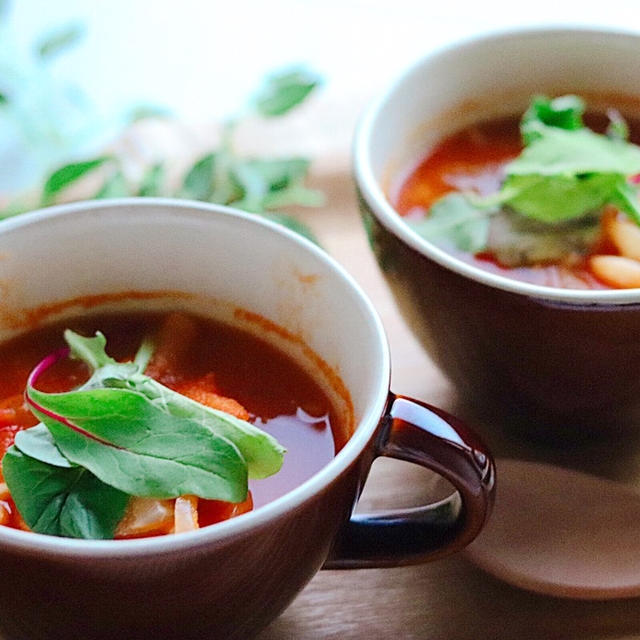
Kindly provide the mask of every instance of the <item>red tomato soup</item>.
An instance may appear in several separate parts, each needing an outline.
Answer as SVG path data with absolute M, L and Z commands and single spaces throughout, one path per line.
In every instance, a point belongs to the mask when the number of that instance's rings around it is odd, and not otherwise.
M 194 511 L 198 527 L 206 526 L 229 518 L 265 504 L 298 486 L 328 463 L 345 442 L 350 419 L 340 413 L 318 382 L 289 356 L 265 341 L 241 329 L 216 321 L 185 313 L 145 313 L 109 314 L 67 321 L 35 330 L 0 345 L 0 460 L 13 442 L 16 433 L 39 422 L 25 404 L 24 393 L 29 373 L 47 355 L 64 346 L 63 332 L 67 327 L 88 337 L 99 330 L 107 337 L 107 353 L 120 362 L 132 359 L 145 336 L 154 335 L 155 348 L 145 373 L 173 390 L 200 403 L 248 421 L 274 436 L 287 450 L 281 470 L 270 478 L 250 480 L 248 500 L 237 504 L 188 497 L 180 507 Z M 173 532 L 177 516 L 177 501 L 133 497 L 115 534 L 116 538 L 160 535 Z M 38 380 L 38 389 L 47 392 L 68 391 L 84 382 L 89 374 L 86 365 L 76 360 L 63 359 L 47 370 Z M 0 474 L 0 524 L 10 527 L 28 529 L 16 508 Z
M 499 189 L 504 176 L 504 166 L 516 158 L 523 149 L 519 127 L 519 118 L 515 116 L 480 122 L 459 131 L 439 142 L 427 153 L 390 194 L 390 198 L 397 211 L 409 221 L 416 222 L 428 215 L 428 210 L 438 199 L 451 192 L 474 192 L 482 196 L 493 194 Z M 615 234 L 611 227 L 617 225 L 621 214 L 612 207 L 607 207 L 600 219 L 598 232 L 586 250 L 575 251 L 571 248 L 560 258 L 543 259 L 527 265 L 510 264 L 490 249 L 473 254 L 448 247 L 442 247 L 457 257 L 487 271 L 538 285 L 567 288 L 590 289 L 618 288 L 624 286 L 594 271 L 591 260 L 595 256 L 620 254 L 619 249 L 610 237 Z M 585 115 L 585 125 L 600 133 L 604 132 L 608 119 L 604 115 L 589 113 Z M 640 120 L 627 119 L 630 131 L 630 141 L 637 144 L 640 139 Z

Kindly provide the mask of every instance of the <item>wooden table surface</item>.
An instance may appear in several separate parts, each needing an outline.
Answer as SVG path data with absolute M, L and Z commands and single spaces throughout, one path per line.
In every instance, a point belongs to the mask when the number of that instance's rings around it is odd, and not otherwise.
M 287 610 L 259 636 L 259 640 L 303 639 L 307 640 L 392 638 L 442 640 L 516 639 L 520 640 L 640 638 L 640 599 L 624 599 L 609 601 L 581 601 L 548 597 L 518 589 L 493 578 L 477 568 L 462 553 L 427 564 L 402 568 L 331 571 L 319 572 Z M 325 174 L 316 180 L 328 195 L 327 207 L 303 215 L 318 234 L 323 245 L 355 278 L 373 301 L 387 330 L 392 353 L 392 386 L 395 391 L 422 399 L 456 413 L 480 431 L 495 454 L 559 462 L 592 471 L 590 463 L 599 444 L 558 449 L 523 441 L 492 424 L 490 418 L 474 416 L 473 407 L 467 406 L 413 338 L 396 309 L 371 253 L 358 215 L 354 192 L 348 170 Z M 388 460 L 380 460 L 375 463 L 360 505 L 364 509 L 419 504 L 429 490 L 433 480 L 428 473 L 409 464 Z M 638 448 L 621 444 L 628 454 L 623 465 L 607 475 L 621 479 L 637 478 Z

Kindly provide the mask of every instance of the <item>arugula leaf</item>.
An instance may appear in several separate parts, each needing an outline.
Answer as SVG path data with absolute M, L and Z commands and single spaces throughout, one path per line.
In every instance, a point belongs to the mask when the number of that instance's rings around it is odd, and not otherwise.
M 50 432 L 43 423 L 39 423 L 38 425 L 18 432 L 15 438 L 14 444 L 21 452 L 34 459 L 53 466 L 67 468 L 74 466 L 68 459 L 63 456 L 56 444 Z
M 591 215 L 607 204 L 615 204 L 640 225 L 640 206 L 637 189 L 629 183 L 628 178 L 640 173 L 640 147 L 626 142 L 627 128 L 621 117 L 611 114 L 610 136 L 600 135 L 583 126 L 582 118 L 585 108 L 583 101 L 575 96 L 564 96 L 551 100 L 545 97 L 535 97 L 521 122 L 521 132 L 526 146 L 518 157 L 505 166 L 505 178 L 498 193 L 483 198 L 470 194 L 451 194 L 433 203 L 429 217 L 413 226 L 421 235 L 438 243 L 448 243 L 459 249 L 476 253 L 486 247 L 490 224 L 489 219 L 496 207 L 505 207 L 526 218 L 550 225 L 555 225 Z M 541 237 L 547 232 L 540 230 Z
M 188 418 L 206 427 L 212 434 L 222 437 L 235 445 L 240 452 L 247 466 L 249 478 L 264 478 L 274 474 L 281 468 L 284 449 L 272 436 L 246 421 L 199 403 L 164 386 L 151 378 L 144 376 L 145 380 L 137 378 L 134 383 L 136 389 L 146 398 L 173 416 Z M 114 384 L 113 379 L 109 379 L 106 384 Z
M 521 135 L 526 146 L 541 136 L 538 130 L 539 125 L 554 127 L 566 130 L 577 130 L 584 127 L 582 118 L 585 110 L 585 102 L 576 95 L 566 95 L 551 99 L 545 96 L 535 96 L 532 100 L 529 107 L 523 116 L 521 123 Z
M 3 473 L 19 512 L 29 527 L 38 533 L 76 538 L 99 539 L 110 539 L 114 537 L 115 530 L 125 511 L 130 496 L 106 484 L 81 467 L 68 467 L 56 466 L 39 461 L 23 453 L 15 445 L 10 447 L 3 458 Z
M 618 199 L 619 190 L 628 191 L 625 186 L 628 176 L 640 172 L 640 148 L 622 140 L 608 138 L 586 129 L 568 131 L 539 125 L 538 131 L 542 134 L 523 150 L 520 156 L 506 166 L 506 177 L 501 191 L 503 195 L 502 203 L 510 206 L 519 213 L 543 222 L 556 223 L 580 217 Z
M 637 189 L 633 187 L 626 181 L 618 184 L 610 202 L 619 208 L 619 209 L 628 215 L 630 219 L 640 226 L 640 202 Z
M 71 356 L 84 362 L 94 371 L 108 365 L 119 365 L 118 362 L 106 353 L 106 338 L 102 332 L 98 332 L 92 337 L 86 337 L 69 330 L 65 330 L 64 337 L 70 349 Z
M 96 169 L 108 162 L 111 158 L 107 156 L 96 158 L 96 159 L 68 164 L 56 170 L 49 176 L 44 185 L 41 198 L 41 205 L 50 205 L 54 200 L 55 196 L 64 189 Z
M 578 175 L 592 173 L 606 173 L 626 176 L 640 173 L 640 147 L 620 140 L 614 140 L 585 128 L 579 130 L 571 131 L 539 125 L 538 130 L 542 135 L 525 148 L 520 155 L 506 166 L 507 175 L 538 175 L 555 176 Z
M 489 231 L 489 217 L 500 209 L 495 206 L 488 207 L 476 204 L 468 197 L 461 193 L 453 192 L 440 199 L 432 206 L 429 216 L 419 221 L 410 223 L 413 230 L 423 237 L 438 244 L 449 243 L 461 250 L 475 253 L 485 248 Z
M 505 190 L 509 189 L 508 197 L 504 198 L 503 203 L 509 205 L 520 214 L 542 222 L 553 224 L 582 217 L 585 213 L 597 210 L 612 200 L 613 195 L 620 184 L 625 182 L 624 176 L 602 173 L 575 175 L 517 175 L 508 177 L 505 183 Z
M 166 387 L 148 376 L 144 375 L 134 363 L 118 363 L 108 356 L 105 351 L 106 340 L 102 334 L 87 338 L 67 329 L 64 334 L 74 356 L 82 360 L 95 370 L 91 378 L 83 388 L 89 389 L 101 386 L 113 391 L 117 389 L 132 391 L 142 396 L 156 407 L 176 418 L 192 420 L 205 427 L 210 433 L 227 439 L 240 451 L 247 466 L 250 477 L 261 478 L 274 474 L 280 469 L 285 450 L 273 437 L 248 422 L 236 418 L 230 415 L 203 405 Z M 56 394 L 43 394 L 51 397 Z M 67 413 L 59 412 L 68 417 Z
M 79 23 L 73 23 L 55 30 L 39 41 L 36 46 L 36 52 L 43 60 L 48 60 L 74 45 L 85 35 L 85 26 Z
M 265 117 L 270 117 L 283 115 L 302 102 L 320 83 L 320 77 L 308 70 L 309 69 L 299 69 L 287 70 L 268 76 L 263 86 L 256 96 L 254 101 L 255 107 L 259 114 Z
M 47 394 L 29 387 L 28 396 L 32 412 L 46 425 L 63 455 L 70 461 L 87 469 L 105 483 L 131 495 L 146 497 L 172 498 L 191 493 L 203 498 L 235 502 L 244 501 L 247 493 L 247 468 L 240 452 L 229 440 L 215 433 L 200 421 L 168 412 L 141 394 L 130 390 L 105 388 L 54 394 Z M 50 415 L 65 416 L 62 420 Z

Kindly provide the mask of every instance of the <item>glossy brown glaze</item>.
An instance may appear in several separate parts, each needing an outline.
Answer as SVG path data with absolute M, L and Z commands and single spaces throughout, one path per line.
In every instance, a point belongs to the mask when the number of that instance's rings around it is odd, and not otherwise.
M 380 514 L 360 514 L 353 516 L 341 533 L 328 563 L 329 568 L 397 566 L 432 560 L 463 548 L 477 536 L 490 514 L 495 492 L 495 466 L 491 455 L 482 441 L 455 417 L 435 407 L 419 401 L 390 393 L 387 407 L 377 441 L 375 454 L 414 463 L 436 472 L 451 482 L 456 491 L 447 499 L 430 505 Z
M 470 279 L 442 266 L 409 246 L 383 225 L 361 196 L 360 202 L 374 252 L 404 317 L 433 359 L 457 387 L 462 398 L 488 409 L 511 425 L 545 437 L 558 437 L 621 433 L 640 424 L 640 343 L 635 336 L 640 319 L 640 305 L 608 305 L 588 306 L 555 302 L 505 291 Z

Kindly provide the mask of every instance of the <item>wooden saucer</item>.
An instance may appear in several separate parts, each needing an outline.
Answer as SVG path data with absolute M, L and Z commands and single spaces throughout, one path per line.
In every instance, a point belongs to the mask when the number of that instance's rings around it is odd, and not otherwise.
M 593 600 L 640 596 L 640 491 L 616 482 L 551 465 L 516 460 L 502 459 L 497 461 L 498 481 L 495 509 L 486 528 L 465 552 L 472 562 L 489 573 L 513 585 L 536 592 L 561 597 Z

